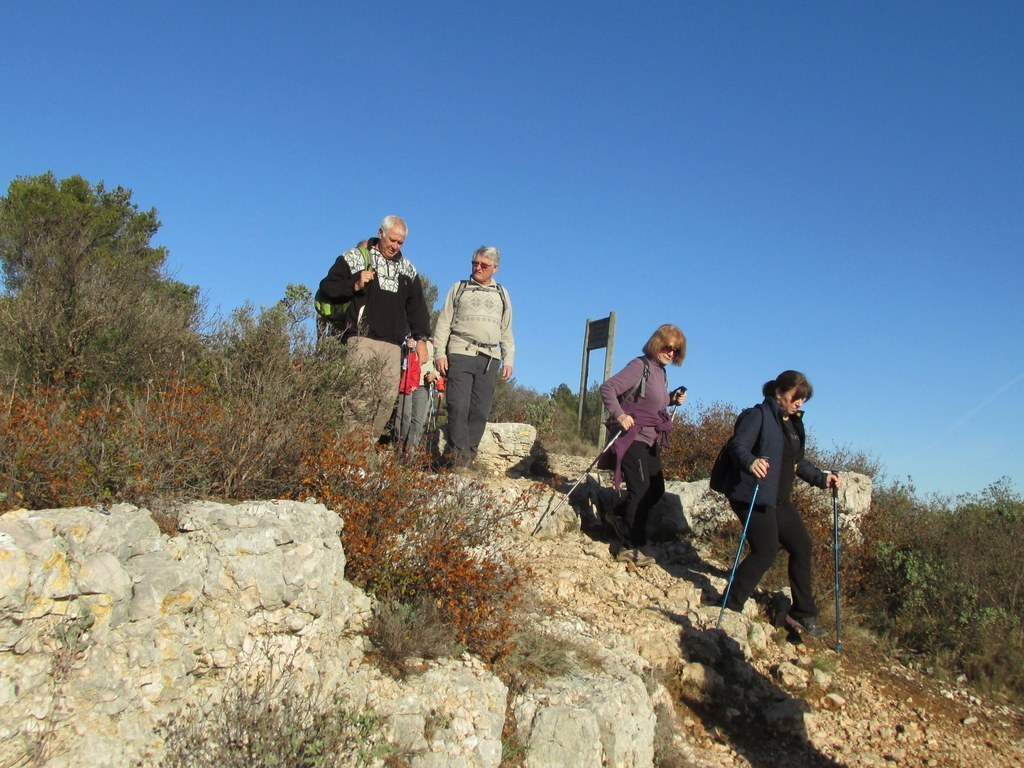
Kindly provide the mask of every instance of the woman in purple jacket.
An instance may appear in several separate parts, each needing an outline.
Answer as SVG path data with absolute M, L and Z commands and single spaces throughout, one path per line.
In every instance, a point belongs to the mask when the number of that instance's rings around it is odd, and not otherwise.
M 670 403 L 678 405 L 685 401 L 685 388 L 681 387 L 669 394 L 665 369 L 668 364 L 681 365 L 686 354 L 686 338 L 677 326 L 665 324 L 657 329 L 643 348 L 643 356 L 636 358 L 601 386 L 600 391 L 609 420 L 621 434 L 610 448 L 615 458 L 615 485 L 617 489 L 622 479 L 626 481 L 626 497 L 607 521 L 624 542 L 616 556 L 617 560 L 631 562 L 640 567 L 652 564 L 654 560 L 639 549 L 646 544 L 646 526 L 649 512 L 664 494 L 665 487 L 660 455 L 661 447 L 667 444 L 671 421 L 666 410 Z

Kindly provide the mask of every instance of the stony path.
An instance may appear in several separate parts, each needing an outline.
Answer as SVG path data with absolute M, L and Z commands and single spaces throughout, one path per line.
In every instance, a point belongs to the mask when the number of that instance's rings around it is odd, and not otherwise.
M 692 765 L 713 767 L 754 766 L 887 766 L 1024 766 L 1024 714 L 1018 709 L 986 703 L 962 690 L 948 690 L 892 661 L 862 633 L 845 636 L 841 655 L 833 650 L 833 637 L 807 645 L 762 621 L 752 600 L 746 615 L 727 614 L 723 627 L 736 651 L 732 655 L 716 652 L 725 639 L 715 627 L 726 566 L 710 564 L 685 542 L 658 545 L 656 565 L 640 570 L 613 560 L 608 542 L 578 532 L 553 539 L 525 538 L 540 597 L 554 611 L 580 617 L 602 633 L 620 638 L 646 659 L 679 698 L 678 723 Z

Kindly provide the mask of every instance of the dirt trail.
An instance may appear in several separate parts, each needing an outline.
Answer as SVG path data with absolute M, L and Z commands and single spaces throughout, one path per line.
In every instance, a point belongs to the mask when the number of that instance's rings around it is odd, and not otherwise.
M 642 570 L 613 560 L 610 543 L 599 534 L 572 533 L 555 539 L 529 538 L 527 546 L 540 597 L 556 611 L 577 615 L 602 632 L 616 632 L 669 681 L 678 701 L 678 715 L 694 765 L 716 767 L 916 766 L 1006 768 L 1024 765 L 1024 711 L 983 699 L 963 688 L 933 680 L 902 665 L 866 633 L 844 627 L 842 653 L 835 653 L 833 636 L 803 644 L 798 636 L 771 627 L 752 600 L 742 618 L 735 615 L 725 629 L 740 638 L 747 632 L 754 648 L 752 658 L 700 659 L 714 628 L 728 564 L 717 563 L 686 540 L 653 546 L 657 564 Z M 719 676 L 703 688 L 693 682 L 712 667 Z

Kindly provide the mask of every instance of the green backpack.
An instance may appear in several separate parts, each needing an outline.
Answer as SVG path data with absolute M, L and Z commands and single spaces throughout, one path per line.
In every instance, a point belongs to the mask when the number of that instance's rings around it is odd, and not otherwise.
M 332 300 L 325 297 L 318 288 L 314 298 L 314 306 L 317 316 L 319 326 L 322 322 L 329 323 L 339 328 L 344 324 L 347 311 L 354 297 L 346 300 Z M 368 247 L 359 247 L 358 251 L 362 254 L 364 262 L 364 269 L 370 269 L 370 257 Z

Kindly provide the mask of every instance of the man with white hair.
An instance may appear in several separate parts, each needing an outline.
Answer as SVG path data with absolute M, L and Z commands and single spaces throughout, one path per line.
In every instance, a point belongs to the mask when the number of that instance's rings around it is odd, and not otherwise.
M 387 216 L 382 220 L 377 237 L 367 239 L 365 247 L 352 249 L 340 255 L 320 284 L 318 294 L 327 300 L 350 303 L 341 322 L 333 329 L 347 345 L 355 362 L 366 364 L 373 374 L 364 391 L 356 393 L 353 399 L 361 412 L 358 416 L 370 430 L 370 438 L 377 439 L 383 433 L 397 398 L 401 373 L 401 347 L 408 334 L 415 338 L 420 359 L 427 359 L 426 340 L 430 335 L 430 313 L 425 301 L 421 281 L 413 264 L 403 257 L 401 249 L 408 232 L 405 222 L 397 216 Z
M 472 257 L 470 279 L 457 282 L 449 290 L 437 321 L 434 340 L 436 370 L 447 378 L 446 393 L 448 420 L 448 445 L 445 451 L 456 466 L 469 467 L 475 458 L 490 412 L 497 374 L 507 381 L 512 377 L 514 354 L 511 304 L 507 291 L 493 279 L 500 263 L 500 251 L 492 246 L 480 246 Z

